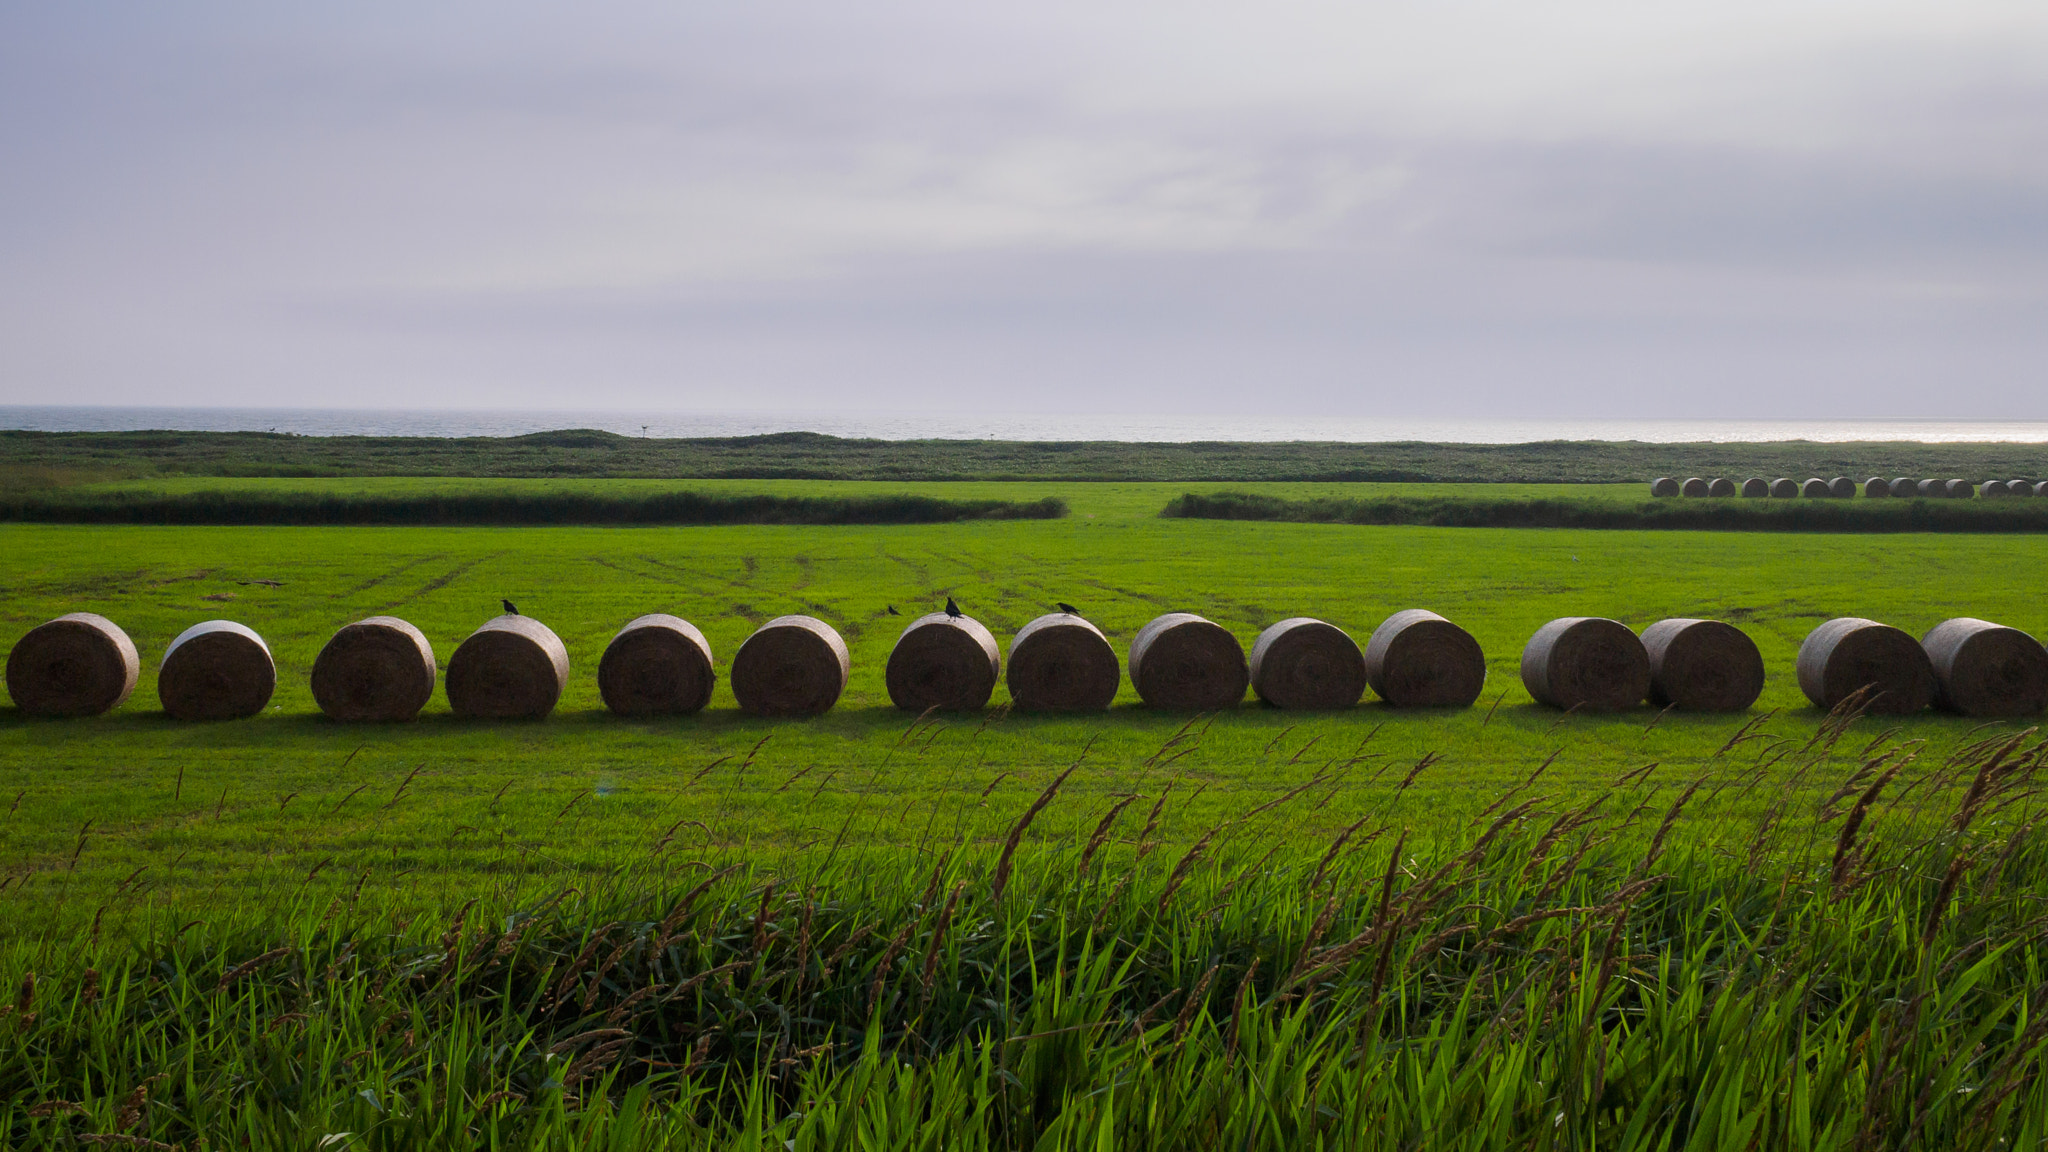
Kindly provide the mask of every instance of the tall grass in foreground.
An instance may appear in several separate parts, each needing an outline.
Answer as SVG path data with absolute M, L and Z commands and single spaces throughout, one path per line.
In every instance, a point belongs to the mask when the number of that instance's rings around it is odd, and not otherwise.
M 395 918 L 367 894 L 216 923 L 164 921 L 131 940 L 14 941 L 0 962 L 13 1001 L 0 1009 L 0 1131 L 10 1146 L 329 1148 L 713 1146 L 743 1148 L 1708 1148 L 2035 1147 L 2048 1137 L 2048 982 L 2039 951 L 2048 863 L 2027 822 L 2048 749 L 2031 731 L 1983 738 L 1926 774 L 1902 775 L 1918 744 L 1847 745 L 1844 712 L 1801 747 L 1778 744 L 1749 768 L 1649 794 L 1626 785 L 1563 809 L 1545 800 L 1541 765 L 1451 844 L 1415 853 L 1404 830 L 1363 821 L 1322 844 L 1254 834 L 1255 819 L 1313 799 L 1303 788 L 1222 823 L 1184 849 L 1154 838 L 1170 793 L 1114 800 L 1070 842 L 1030 846 L 1030 827 L 1062 804 L 1055 779 L 997 843 L 924 840 L 879 858 L 833 855 L 788 875 L 742 860 L 650 864 L 596 892 L 567 891 L 503 915 L 474 903 L 436 922 Z M 1775 797 L 1750 826 L 1679 835 L 1685 813 L 1721 791 Z

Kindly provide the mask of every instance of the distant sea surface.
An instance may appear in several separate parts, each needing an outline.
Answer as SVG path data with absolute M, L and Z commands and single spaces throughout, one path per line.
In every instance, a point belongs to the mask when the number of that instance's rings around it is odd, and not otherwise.
M 803 430 L 851 438 L 1154 442 L 1261 441 L 1522 443 L 1557 439 L 1652 442 L 1875 441 L 2048 443 L 2048 421 L 1861 420 L 1799 421 L 1644 419 L 1484 419 L 1417 417 L 1307 417 L 1027 415 L 960 416 L 911 413 L 691 413 L 615 410 L 406 410 L 0 406 L 0 428 L 52 431 L 271 431 L 323 436 L 495 437 L 576 428 L 667 438 L 727 437 Z

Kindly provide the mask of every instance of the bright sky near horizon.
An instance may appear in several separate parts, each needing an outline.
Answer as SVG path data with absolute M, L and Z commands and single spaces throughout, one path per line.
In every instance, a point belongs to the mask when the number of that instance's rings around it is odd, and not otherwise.
M 328 6 L 202 0 L 166 5 L 0 2 L 0 404 L 919 409 L 1724 417 L 2048 417 L 2048 7 L 2037 0 L 1696 0 L 1123 2 L 1058 0 L 995 7 L 909 0 L 542 4 L 368 1 Z

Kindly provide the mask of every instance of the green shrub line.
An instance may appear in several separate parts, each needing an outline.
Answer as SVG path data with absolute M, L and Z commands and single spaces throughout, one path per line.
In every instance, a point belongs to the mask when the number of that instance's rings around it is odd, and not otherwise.
M 1958 501 L 1924 499 L 1763 501 L 1759 500 L 1646 501 L 1637 505 L 1552 499 L 1491 499 L 1481 496 L 1341 498 L 1329 497 L 1300 500 L 1249 492 L 1186 493 L 1169 501 L 1159 516 L 1170 518 L 1453 527 L 1700 530 L 1719 531 L 1882 533 L 1917 532 L 1966 533 L 2023 533 L 2048 531 L 2048 500 Z

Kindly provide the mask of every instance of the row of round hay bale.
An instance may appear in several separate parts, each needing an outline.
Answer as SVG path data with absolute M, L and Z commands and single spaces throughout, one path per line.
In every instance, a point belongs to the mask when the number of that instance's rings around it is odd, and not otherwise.
M 2002 481 L 1996 480 L 1988 481 L 1982 485 L 1979 491 L 1980 496 L 1987 498 L 2009 496 L 2048 496 L 2048 480 L 2038 483 L 2015 479 Z
M 797 717 L 815 715 L 829 710 L 843 693 L 850 670 L 850 656 L 842 638 L 827 623 L 806 615 L 787 615 L 769 620 L 748 637 L 736 652 L 730 672 L 732 688 L 741 710 L 766 717 Z
M 1015 706 L 1026 711 L 1097 711 L 1109 708 L 1120 686 L 1122 674 L 1114 649 L 1098 627 L 1079 616 L 1062 612 L 1039 616 L 1020 629 L 1010 644 L 1005 682 Z
M 1170 710 L 1208 711 L 1236 705 L 1242 700 L 1250 681 L 1250 671 L 1243 648 L 1236 638 L 1223 627 L 1192 613 L 1172 612 L 1159 616 L 1140 629 L 1130 646 L 1128 664 L 1132 684 L 1147 705 Z
M 885 684 L 892 703 L 899 708 L 920 713 L 933 708 L 950 711 L 980 709 L 987 704 L 1001 673 L 1001 659 L 996 640 L 986 627 L 969 617 L 937 612 L 917 618 L 906 627 L 892 648 L 885 669 Z
M 601 658 L 598 671 L 599 692 L 608 709 L 617 714 L 637 717 L 692 714 L 708 705 L 716 680 L 710 645 L 699 629 L 686 620 L 666 613 L 650 613 L 631 620 L 612 638 Z
M 1651 624 L 1640 636 L 1650 667 L 1650 702 L 1687 711 L 1742 711 L 1750 707 L 1762 693 L 1766 674 L 1760 651 L 1746 633 L 1722 621 L 1674 617 Z
M 1653 703 L 1690 711 L 1742 711 L 1760 696 L 1766 676 L 1761 656 L 1753 641 L 1739 629 L 1720 621 L 1685 618 L 1663 619 L 1637 634 L 1615 619 L 1569 616 L 1548 622 L 1531 637 L 1522 654 L 1521 673 L 1525 687 L 1537 702 L 1566 710 L 1613 711 L 1633 707 L 1647 698 Z
M 1936 625 L 1920 642 L 1931 664 L 1936 682 L 1936 702 L 1941 708 L 1974 717 L 2005 717 L 2029 715 L 2048 709 L 2048 651 L 2034 637 L 2020 630 L 1973 618 L 1954 618 Z
M 530 616 L 506 614 L 488 620 L 460 644 L 449 660 L 444 687 L 452 711 L 465 718 L 501 720 L 543 718 L 553 710 L 567 684 L 569 664 L 566 648 L 552 630 Z
M 243 718 L 257 714 L 268 704 L 276 685 L 275 663 L 266 644 L 256 632 L 233 621 L 215 620 L 194 625 L 178 635 L 169 646 L 158 676 L 158 693 L 163 710 L 176 720 L 211 721 Z
M 1663 498 L 1681 496 L 1693 498 L 1722 497 L 1733 497 L 1738 493 L 1734 482 L 1725 478 L 1715 478 L 1711 480 L 1699 477 L 1692 477 L 1681 482 L 1667 476 L 1653 480 L 1651 489 L 1653 497 Z
M 1759 477 L 1752 477 L 1745 480 L 1740 487 L 1741 495 L 1746 498 L 1764 498 L 1771 495 L 1771 486 L 1770 482 Z
M 1867 711 L 1884 714 L 1902 714 L 1920 711 L 1932 701 L 1936 690 L 1935 674 L 1926 652 L 1910 635 L 1894 627 L 1863 618 L 1846 617 L 1828 620 L 1812 631 L 1801 645 L 1796 663 L 1800 687 L 1814 705 L 1830 711 L 1855 694 L 1868 688 Z
M 1259 699 L 1271 706 L 1292 709 L 1334 709 L 1351 707 L 1361 700 L 1369 679 L 1366 657 L 1351 636 L 1340 628 L 1318 619 L 1299 617 L 1282 620 L 1262 631 L 1253 646 L 1249 661 L 1251 687 Z
M 1485 654 L 1470 633 L 1431 610 L 1411 609 L 1394 613 L 1373 632 L 1364 653 L 1365 675 L 1374 692 L 1391 706 L 1423 708 L 1469 707 L 1478 699 L 1486 680 Z
M 106 617 L 82 612 L 68 614 L 35 627 L 10 650 L 5 667 L 6 688 L 15 705 L 29 715 L 49 717 L 76 717 L 100 715 L 127 700 L 138 680 L 141 665 L 136 647 L 126 633 Z
M 410 720 L 427 704 L 433 693 L 438 669 L 432 646 L 418 628 L 398 617 L 374 616 L 339 629 L 322 648 L 313 665 L 310 683 L 315 702 L 330 719 L 351 722 Z

